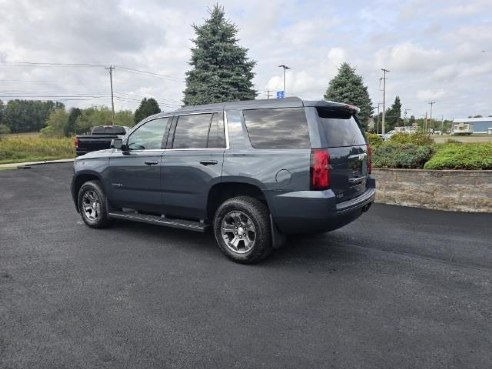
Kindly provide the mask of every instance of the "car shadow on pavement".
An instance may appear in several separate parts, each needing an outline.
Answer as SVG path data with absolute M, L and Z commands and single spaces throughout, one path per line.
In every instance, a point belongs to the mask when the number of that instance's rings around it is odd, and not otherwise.
M 288 237 L 284 246 L 275 250 L 266 260 L 262 261 L 260 265 L 280 264 L 301 262 L 305 264 L 314 263 L 314 264 L 340 262 L 344 263 L 353 261 L 359 258 L 352 248 L 348 249 L 343 246 L 338 238 L 328 233 L 309 235 L 293 235 Z M 156 242 L 166 247 L 170 245 L 181 248 L 183 252 L 188 252 L 194 259 L 198 256 L 205 256 L 226 260 L 218 248 L 212 230 L 202 233 L 141 223 L 122 221 L 115 221 L 112 228 L 121 232 L 125 238 L 139 238 L 144 239 L 148 242 Z

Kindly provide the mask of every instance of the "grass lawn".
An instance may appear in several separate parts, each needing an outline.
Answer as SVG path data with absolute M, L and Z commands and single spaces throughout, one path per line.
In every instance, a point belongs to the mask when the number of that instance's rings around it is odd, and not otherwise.
M 446 143 L 448 139 L 453 139 L 451 140 L 459 141 L 465 143 L 481 143 L 492 142 L 492 135 L 484 134 L 473 134 L 469 136 L 451 135 L 431 135 L 431 136 L 436 143 Z
M 75 151 L 72 138 L 44 138 L 37 134 L 13 134 L 0 137 L 0 164 L 50 160 L 75 158 Z

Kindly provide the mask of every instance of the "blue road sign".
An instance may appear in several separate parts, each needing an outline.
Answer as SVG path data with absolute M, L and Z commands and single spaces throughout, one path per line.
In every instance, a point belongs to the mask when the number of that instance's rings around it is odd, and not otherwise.
M 283 99 L 285 96 L 284 91 L 277 91 L 277 94 L 276 92 L 277 99 Z

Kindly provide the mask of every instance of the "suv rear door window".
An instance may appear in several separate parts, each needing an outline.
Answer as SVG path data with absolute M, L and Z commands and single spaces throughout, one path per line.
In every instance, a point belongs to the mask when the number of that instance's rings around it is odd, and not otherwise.
M 183 115 L 178 118 L 175 130 L 172 148 L 192 148 L 196 149 L 205 148 L 225 148 L 225 139 L 223 113 L 206 113 L 204 114 Z
M 245 122 L 251 143 L 254 148 L 261 149 L 295 149 L 310 148 L 309 130 L 305 113 L 304 108 L 282 108 L 280 109 L 268 109 L 246 110 L 243 111 Z
M 185 115 L 179 116 L 175 130 L 172 148 L 206 148 L 210 123 L 211 122 L 212 114 L 201 114 Z
M 321 138 L 324 142 L 324 146 L 331 147 L 335 147 L 361 145 L 365 145 L 366 143 L 365 139 L 357 122 L 351 113 L 340 109 L 331 109 L 317 108 L 317 113 L 318 113 Z

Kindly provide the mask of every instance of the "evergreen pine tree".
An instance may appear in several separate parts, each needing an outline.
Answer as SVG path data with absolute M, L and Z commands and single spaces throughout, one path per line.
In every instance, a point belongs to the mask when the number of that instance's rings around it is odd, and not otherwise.
M 373 113 L 372 103 L 367 90 L 367 86 L 364 86 L 362 77 L 355 73 L 355 68 L 353 68 L 347 63 L 343 63 L 339 68 L 338 74 L 329 82 L 329 85 L 324 97 L 327 100 L 352 104 L 360 108 L 360 112 L 358 116 L 363 127 L 367 130 L 367 124 L 369 119 Z
M 137 123 L 149 116 L 161 112 L 161 110 L 157 102 L 154 98 L 144 98 L 141 102 L 138 108 L 135 112 L 134 117 L 134 122 Z
M 252 80 L 254 76 L 253 68 L 257 62 L 247 59 L 247 49 L 237 45 L 237 27 L 225 18 L 224 8 L 216 4 L 210 13 L 210 18 L 206 20 L 204 24 L 199 26 L 193 25 L 196 35 L 193 41 L 195 45 L 191 50 L 192 54 L 190 64 L 193 68 L 186 73 L 186 87 L 184 91 L 184 105 L 194 105 L 228 101 L 250 100 L 255 98 L 256 92 L 253 88 Z
M 394 129 L 394 127 L 403 125 L 402 124 L 401 113 L 401 109 L 402 105 L 399 96 L 396 96 L 395 100 L 391 107 L 390 108 L 386 110 L 385 121 L 385 131 L 388 132 Z

